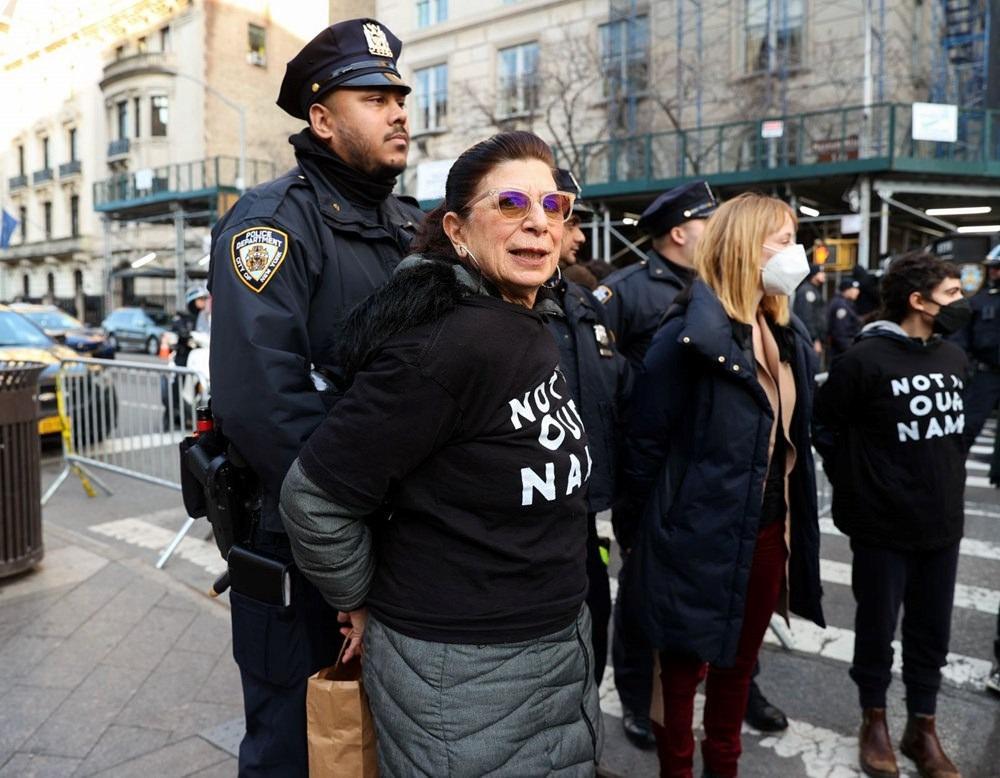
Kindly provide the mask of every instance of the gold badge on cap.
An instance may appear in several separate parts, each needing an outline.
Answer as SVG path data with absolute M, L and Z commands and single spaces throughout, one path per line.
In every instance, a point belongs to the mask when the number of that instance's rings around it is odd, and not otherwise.
M 363 26 L 363 31 L 368 45 L 369 51 L 373 56 L 393 58 L 393 54 L 383 30 L 378 24 L 372 23 L 365 23 Z

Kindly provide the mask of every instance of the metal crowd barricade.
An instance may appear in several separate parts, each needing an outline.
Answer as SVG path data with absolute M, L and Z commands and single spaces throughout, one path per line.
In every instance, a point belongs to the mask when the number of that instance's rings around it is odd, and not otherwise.
M 63 469 L 42 497 L 42 505 L 46 504 L 71 474 L 76 475 L 88 496 L 96 496 L 91 481 L 109 496 L 112 490 L 94 474 L 93 469 L 101 470 L 179 491 L 181 487 L 178 443 L 195 428 L 195 407 L 202 403 L 199 374 L 186 368 L 129 361 L 75 358 L 62 360 L 57 380 L 57 400 L 62 426 Z M 190 528 L 192 521 L 188 520 L 158 559 L 157 568 L 162 567 Z

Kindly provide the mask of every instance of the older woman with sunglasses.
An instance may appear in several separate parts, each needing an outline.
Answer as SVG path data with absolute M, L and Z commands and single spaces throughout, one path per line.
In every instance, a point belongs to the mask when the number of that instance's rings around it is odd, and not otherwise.
M 294 463 L 282 489 L 281 508 L 298 566 L 341 614 L 349 657 L 363 652 L 363 675 L 375 722 L 382 776 L 593 775 L 601 749 L 602 727 L 592 670 L 586 572 L 587 508 L 584 491 L 593 465 L 580 416 L 558 366 L 559 352 L 544 319 L 553 302 L 542 286 L 556 270 L 564 221 L 572 209 L 573 195 L 556 190 L 550 148 L 531 133 L 505 133 L 479 143 L 462 154 L 448 173 L 445 202 L 427 217 L 408 257 L 390 282 L 355 311 L 345 327 L 347 390 Z

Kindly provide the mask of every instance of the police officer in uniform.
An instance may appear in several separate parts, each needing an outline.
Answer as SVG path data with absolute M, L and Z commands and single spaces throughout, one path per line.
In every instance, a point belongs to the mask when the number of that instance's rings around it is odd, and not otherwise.
M 973 368 L 973 375 L 966 390 L 965 403 L 965 426 L 963 436 L 967 447 L 971 447 L 986 421 L 1000 400 L 1000 255 L 993 257 L 994 251 L 984 264 L 987 276 L 985 285 L 971 299 L 972 317 L 969 323 L 955 338 L 968 355 Z
M 706 181 L 696 181 L 670 190 L 661 195 L 643 212 L 638 223 L 639 229 L 650 235 L 652 247 L 644 260 L 613 273 L 595 290 L 594 295 L 605 307 L 621 351 L 634 367 L 639 367 L 663 316 L 675 298 L 694 278 L 694 248 L 704 228 L 704 220 L 715 211 L 716 200 Z
M 620 349 L 634 370 L 640 369 L 647 349 L 663 317 L 675 298 L 695 277 L 693 262 L 695 246 L 707 219 L 715 210 L 716 200 L 706 182 L 699 181 L 674 188 L 657 197 L 643 213 L 638 226 L 651 236 L 652 248 L 641 262 L 614 272 L 593 293 L 603 305 Z M 646 749 L 656 746 L 648 715 L 653 681 L 653 653 L 641 628 L 632 617 L 628 601 L 643 595 L 633 590 L 628 553 L 632 543 L 621 522 L 623 507 L 618 506 L 612 518 L 623 558 L 617 600 L 615 604 L 612 654 L 616 687 L 623 706 L 623 729 L 629 740 L 638 747 Z
M 603 309 L 586 288 L 569 280 L 560 271 L 549 284 L 562 310 L 547 317 L 549 327 L 559 347 L 561 369 L 586 427 L 593 463 L 587 493 L 588 507 L 587 567 L 589 586 L 587 602 L 591 614 L 596 684 L 601 684 L 607 660 L 608 627 L 611 611 L 610 586 L 607 567 L 607 549 L 597 534 L 596 514 L 612 507 L 616 495 L 615 480 L 621 436 L 621 412 L 630 387 L 631 372 L 627 362 L 617 349 Z M 559 266 L 571 267 L 576 262 L 576 253 L 586 239 L 579 227 L 581 215 L 589 215 L 592 211 L 578 199 L 567 225 L 575 218 L 576 234 L 572 228 L 564 229 Z M 556 186 L 560 190 L 579 194 L 579 186 L 569 170 L 556 170 Z
M 855 309 L 854 304 L 861 292 L 859 281 L 852 278 L 845 278 L 838 284 L 838 293 L 830 303 L 827 310 L 827 330 L 830 349 L 828 358 L 832 359 L 840 355 L 852 345 L 861 328 L 861 320 Z
M 810 268 L 810 274 L 796 291 L 793 306 L 793 311 L 802 321 L 809 333 L 816 354 L 821 356 L 826 336 L 826 314 L 822 291 L 826 276 L 821 265 L 813 264 Z
M 405 167 L 409 138 L 405 98 L 409 92 L 396 67 L 402 44 L 384 25 L 372 19 L 355 19 L 331 25 L 313 39 L 288 63 L 277 105 L 309 126 L 290 138 L 298 165 L 292 171 L 247 192 L 214 228 L 210 282 L 214 306 L 211 362 L 215 423 L 263 482 L 263 507 L 251 540 L 256 551 L 284 561 L 292 560 L 277 504 L 283 478 L 303 443 L 330 409 L 341 372 L 337 354 L 341 322 L 355 305 L 381 286 L 405 254 L 421 212 L 391 195 L 395 180 Z M 308 675 L 335 661 L 340 643 L 338 616 L 304 577 L 293 570 L 291 607 L 269 606 L 235 589 L 231 595 L 234 656 L 242 677 L 247 731 L 239 749 L 240 776 L 303 776 L 308 774 L 305 697 Z

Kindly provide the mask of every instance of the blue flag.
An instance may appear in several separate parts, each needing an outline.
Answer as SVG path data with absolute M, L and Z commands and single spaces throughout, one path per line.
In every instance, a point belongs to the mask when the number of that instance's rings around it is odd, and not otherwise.
M 14 216 L 4 209 L 2 212 L 2 220 L 0 220 L 0 249 L 5 249 L 9 247 L 13 233 L 20 222 Z

